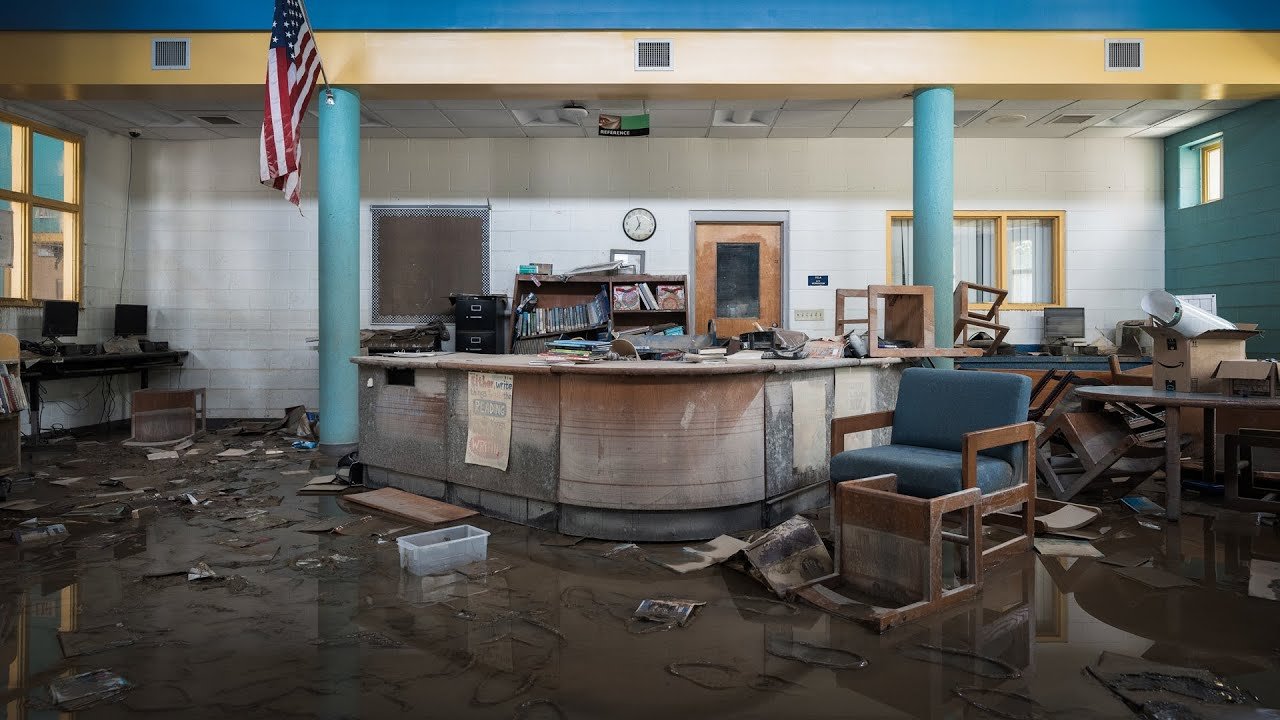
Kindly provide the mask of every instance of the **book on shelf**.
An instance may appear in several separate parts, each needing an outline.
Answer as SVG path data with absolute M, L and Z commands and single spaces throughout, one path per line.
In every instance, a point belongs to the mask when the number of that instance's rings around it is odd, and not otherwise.
M 647 283 L 638 283 L 638 287 L 644 309 L 653 310 L 659 309 L 657 300 L 652 290 Z
M 577 305 L 562 307 L 534 307 L 517 312 L 516 329 L 517 339 L 526 338 L 530 336 L 587 330 L 606 324 L 609 318 L 608 296 L 603 289 L 589 301 Z M 529 303 L 522 303 L 521 307 L 529 308 Z
M 25 391 L 19 377 L 10 373 L 6 365 L 0 364 L 0 414 L 6 415 L 23 411 L 29 407 Z
M 685 287 L 682 285 L 668 284 L 657 284 L 655 287 L 657 308 L 663 310 L 684 310 L 686 304 Z

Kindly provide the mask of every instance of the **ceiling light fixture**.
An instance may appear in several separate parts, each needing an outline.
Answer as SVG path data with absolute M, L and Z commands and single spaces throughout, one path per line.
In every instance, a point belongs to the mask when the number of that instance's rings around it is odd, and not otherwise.
M 1028 117 L 1023 114 L 1000 114 L 987 118 L 986 123 L 992 125 L 1011 125 L 1023 123 L 1027 121 Z

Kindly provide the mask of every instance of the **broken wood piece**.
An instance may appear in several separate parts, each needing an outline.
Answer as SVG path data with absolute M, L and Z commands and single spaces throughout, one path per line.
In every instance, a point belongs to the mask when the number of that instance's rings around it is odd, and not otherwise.
M 254 449 L 240 449 L 230 448 L 217 453 L 217 457 L 243 457 L 253 453 Z
M 1091 523 L 1102 515 L 1102 510 L 1096 507 L 1067 503 L 1061 507 L 1048 514 L 1037 516 L 1036 521 L 1044 524 L 1048 532 L 1055 532 L 1077 530 Z
M 410 520 L 428 524 L 435 524 L 454 521 L 475 515 L 476 511 L 467 509 L 392 488 L 383 488 L 378 490 L 351 495 L 343 498 L 347 501 Z
M 1099 562 L 1120 567 L 1138 567 L 1152 560 L 1151 554 L 1142 554 L 1129 550 L 1125 550 L 1112 554 L 1106 555 L 1105 557 L 1099 558 Z
M 1034 542 L 1035 550 L 1042 555 L 1072 557 L 1103 557 L 1103 553 L 1086 540 L 1059 538 L 1036 538 Z
M 151 453 L 146 456 L 149 461 L 170 460 L 175 460 L 179 459 L 179 453 L 175 450 L 165 450 L 160 452 Z

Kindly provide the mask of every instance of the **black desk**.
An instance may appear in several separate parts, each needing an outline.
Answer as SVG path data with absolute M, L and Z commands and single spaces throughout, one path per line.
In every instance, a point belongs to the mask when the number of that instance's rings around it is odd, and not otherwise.
M 182 367 L 188 355 L 188 351 L 155 352 L 74 356 L 50 356 L 22 357 L 21 379 L 28 387 L 30 437 L 33 443 L 40 437 L 40 383 L 55 380 L 139 373 L 142 388 L 148 388 L 150 368 Z

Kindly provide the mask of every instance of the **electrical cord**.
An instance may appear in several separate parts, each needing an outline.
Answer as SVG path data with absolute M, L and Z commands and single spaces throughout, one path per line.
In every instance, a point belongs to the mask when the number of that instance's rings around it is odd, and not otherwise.
M 134 146 L 134 138 L 129 139 L 129 155 L 127 169 L 125 218 L 124 219 L 124 235 L 122 245 L 122 261 L 120 271 L 120 279 L 117 304 L 123 302 L 123 288 L 127 271 L 127 253 L 129 238 L 129 231 L 131 208 L 131 192 L 127 189 L 131 186 Z

